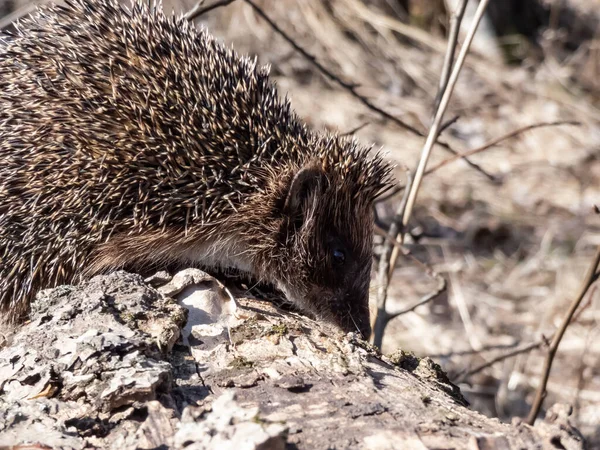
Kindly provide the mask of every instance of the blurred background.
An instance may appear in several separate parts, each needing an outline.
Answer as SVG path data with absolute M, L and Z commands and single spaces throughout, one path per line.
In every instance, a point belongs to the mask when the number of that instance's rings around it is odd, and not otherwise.
M 552 336 L 577 292 L 596 248 L 600 243 L 600 215 L 593 211 L 600 201 L 600 0 L 492 0 L 462 72 L 445 118 L 458 118 L 443 132 L 442 139 L 462 153 L 521 127 L 542 122 L 577 121 L 581 125 L 544 127 L 525 132 L 472 157 L 486 175 L 461 160 L 447 165 L 424 179 L 410 227 L 412 253 L 448 280 L 448 291 L 437 299 L 389 322 L 381 347 L 386 354 L 400 349 L 431 357 L 449 373 L 476 410 L 504 421 L 527 415 L 542 367 L 544 352 L 539 348 L 508 358 L 465 378 L 465 372 L 510 351 Z M 342 80 L 359 85 L 357 91 L 379 107 L 423 132 L 429 128 L 443 62 L 450 14 L 457 0 L 254 0 L 297 43 Z M 326 77 L 276 33 L 245 1 L 239 0 L 201 15 L 196 21 L 239 52 L 257 55 L 260 64 L 269 64 L 281 94 L 288 94 L 296 111 L 309 125 L 343 133 L 354 133 L 364 143 L 382 147 L 387 157 L 398 165 L 396 175 L 401 186 L 406 178 L 402 165 L 414 169 L 425 139 L 386 120 Z M 564 336 L 551 372 L 545 407 L 560 401 L 574 406 L 573 420 L 589 441 L 591 448 L 600 448 L 600 295 L 593 289 Z M 436 288 L 436 283 L 419 264 L 401 256 L 389 288 L 388 311 L 405 309 Z M 30 1 L 4 0 L 0 7 L 3 28 L 32 6 Z M 388 226 L 401 199 L 400 193 L 376 205 L 381 226 Z M 164 0 L 165 11 L 185 12 L 194 8 L 195 0 Z M 452 155 L 439 146 L 434 149 L 430 167 Z M 467 28 L 477 1 L 471 0 L 463 25 Z M 374 299 L 378 284 L 374 279 L 372 290 Z

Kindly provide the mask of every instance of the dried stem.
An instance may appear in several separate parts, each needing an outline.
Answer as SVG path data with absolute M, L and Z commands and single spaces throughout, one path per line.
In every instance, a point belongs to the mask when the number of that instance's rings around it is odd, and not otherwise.
M 190 11 L 187 12 L 184 16 L 185 19 L 191 21 L 211 10 L 224 6 L 226 6 L 234 2 L 236 0 L 222 0 L 216 1 L 208 5 L 204 6 L 205 0 L 199 0 Z
M 378 274 L 379 287 L 377 301 L 377 311 L 374 319 L 373 332 L 373 345 L 381 347 L 384 329 L 391 318 L 396 317 L 404 312 L 390 316 L 385 309 L 387 297 L 387 289 L 399 256 L 409 218 L 412 211 L 417 190 L 423 175 L 423 170 L 430 152 L 442 129 L 442 119 L 455 83 L 467 53 L 475 31 L 481 17 L 475 19 L 472 28 L 465 44 L 461 50 L 458 61 L 451 75 L 449 75 L 457 45 L 458 28 L 466 6 L 466 1 L 462 0 L 465 5 L 460 5 L 457 11 L 456 20 L 452 23 L 457 29 L 455 34 L 450 35 L 440 82 L 440 91 L 438 95 L 441 99 L 440 104 L 435 108 L 434 121 L 424 148 L 418 170 L 422 170 L 416 188 L 414 181 L 405 184 L 405 193 L 389 231 L 389 238 L 396 240 L 396 244 L 392 245 L 386 241 L 381 257 Z M 417 307 L 430 301 L 446 290 L 446 281 L 442 278 L 443 282 L 436 291 L 426 297 L 405 312 L 412 311 Z M 487 4 L 487 0 L 484 0 L 481 15 Z
M 373 332 L 373 345 L 381 348 L 384 331 L 387 323 L 387 314 L 386 310 L 387 292 L 391 278 L 390 261 L 392 253 L 396 250 L 397 242 L 397 236 L 403 232 L 401 225 L 401 219 L 406 204 L 408 189 L 397 209 L 396 214 L 387 234 L 383 246 L 378 269 L 378 276 L 377 309 L 372 326 Z M 406 179 L 406 185 L 410 185 L 412 181 L 412 173 L 405 167 Z
M 536 341 L 530 343 L 522 347 L 513 350 L 505 354 L 503 354 L 472 369 L 459 375 L 455 382 L 460 383 L 463 382 L 473 375 L 480 372 L 493 365 L 504 360 L 518 355 L 544 346 L 549 348 L 550 340 L 554 338 L 554 335 L 549 338 L 542 336 L 542 338 Z M 575 322 L 581 314 L 591 303 L 591 298 L 595 291 L 593 287 L 590 291 L 587 302 L 580 308 L 575 316 L 574 316 L 572 321 Z
M 457 45 L 460 28 L 464 15 L 468 1 L 469 0 L 462 0 L 451 14 L 447 48 L 440 78 L 438 93 L 437 93 L 434 105 L 434 111 L 437 111 L 443 94 L 445 92 L 453 65 L 455 52 Z
M 534 401 L 527 419 L 527 424 L 533 425 L 541 407 L 546 394 L 546 388 L 553 361 L 559 345 L 565 332 L 581 302 L 592 285 L 600 276 L 600 245 L 597 249 L 594 257 L 586 275 L 578 295 L 573 301 L 561 325 L 552 340 L 547 352 L 542 373 L 542 379 L 537 389 Z
M 577 126 L 581 126 L 581 123 L 576 121 L 557 121 L 555 122 L 542 122 L 533 124 L 519 128 L 499 137 L 495 138 L 483 145 L 474 149 L 469 150 L 461 154 L 460 156 L 471 156 L 487 150 L 495 146 L 504 141 L 517 136 L 527 131 L 544 127 L 568 125 Z M 459 156 L 454 156 L 439 163 L 425 172 L 424 176 L 426 176 L 453 162 L 461 158 Z M 397 186 L 382 197 L 378 198 L 377 202 L 382 202 L 387 200 L 402 191 L 406 189 L 406 186 Z
M 501 361 L 538 348 L 545 344 L 544 340 L 538 340 L 540 341 L 533 342 L 509 352 L 508 352 L 490 360 L 460 375 L 455 381 L 457 383 L 461 383 L 473 375 L 480 372 L 493 365 Z
M 453 69 L 450 77 L 441 96 L 441 100 L 434 114 L 435 117 L 422 152 L 418 167 L 413 182 L 408 190 L 408 198 L 402 218 L 402 229 L 406 230 L 416 199 L 417 194 L 423 178 L 425 169 L 434 144 L 441 133 L 443 116 L 446 110 L 455 85 L 478 26 L 489 0 L 482 0 L 460 53 L 456 64 Z M 395 247 L 392 252 L 390 259 L 390 276 L 394 269 L 399 255 L 399 248 Z M 454 53 L 457 42 L 455 39 L 453 47 L 448 46 L 447 53 Z M 404 241 L 404 232 L 398 236 L 398 244 L 402 245 Z
M 443 117 L 448 105 L 459 75 L 482 17 L 490 0 L 481 0 L 474 17 L 473 22 L 466 37 L 450 76 L 447 86 L 443 94 L 432 125 L 422 152 L 413 183 L 411 186 L 405 211 L 403 216 L 402 223 L 403 227 L 406 227 L 410 218 L 425 171 L 426 166 L 434 144 L 437 140 L 440 130 Z
M 496 138 L 477 148 L 469 150 L 458 155 L 447 159 L 439 163 L 426 171 L 424 175 L 428 175 L 449 164 L 460 159 L 461 156 L 471 156 L 482 152 L 504 141 L 514 137 L 532 129 L 565 125 L 580 126 L 582 123 L 575 121 L 555 121 L 551 122 L 542 122 L 533 124 L 519 128 L 499 137 Z
M 438 297 L 447 290 L 447 283 L 446 279 L 438 274 L 433 274 L 438 281 L 438 286 L 435 291 L 432 292 L 422 298 L 417 302 L 411 306 L 405 309 L 392 313 L 387 314 L 387 322 L 402 315 L 413 311 L 420 306 L 424 305 L 428 303 Z
M 353 135 L 362 129 L 370 125 L 370 122 L 363 122 L 363 123 L 344 133 L 340 134 L 340 136 L 349 136 Z

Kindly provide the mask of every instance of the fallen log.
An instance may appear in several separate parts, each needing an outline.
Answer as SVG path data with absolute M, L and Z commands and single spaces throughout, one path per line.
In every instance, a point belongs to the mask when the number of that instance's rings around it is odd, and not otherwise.
M 8 334 L 0 350 L 0 448 L 121 449 L 347 449 L 524 449 L 585 449 L 583 438 L 569 423 L 569 408 L 554 406 L 545 420 L 532 427 L 521 423 L 505 424 L 470 410 L 460 392 L 433 361 L 400 351 L 386 358 L 353 334 L 346 335 L 302 316 L 277 309 L 273 304 L 235 294 L 235 300 L 218 281 L 197 269 L 188 269 L 172 277 L 162 274 L 147 279 L 123 272 L 97 277 L 78 287 L 65 286 L 41 292 L 35 301 L 30 321 Z

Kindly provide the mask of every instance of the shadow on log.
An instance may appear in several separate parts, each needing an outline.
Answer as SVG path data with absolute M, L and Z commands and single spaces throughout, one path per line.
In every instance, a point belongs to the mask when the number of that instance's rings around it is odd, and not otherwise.
M 580 433 L 569 425 L 568 408 L 557 406 L 534 428 L 520 423 L 504 424 L 469 410 L 460 392 L 430 358 L 419 359 L 402 352 L 384 358 L 354 335 L 344 335 L 303 317 L 279 311 L 269 303 L 236 296 L 237 305 L 216 280 L 197 269 L 188 269 L 171 278 L 160 274 L 145 281 L 141 277 L 123 272 L 97 277 L 79 287 L 61 287 L 40 293 L 33 307 L 31 320 L 7 338 L 0 352 L 0 448 L 20 448 L 195 449 L 436 449 L 440 448 L 497 449 L 585 449 Z

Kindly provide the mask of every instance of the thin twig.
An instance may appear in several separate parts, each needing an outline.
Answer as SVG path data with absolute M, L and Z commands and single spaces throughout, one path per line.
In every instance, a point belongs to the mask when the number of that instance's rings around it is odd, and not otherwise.
M 190 11 L 187 12 L 183 17 L 189 21 L 193 21 L 198 17 L 214 9 L 231 4 L 237 0 L 220 0 L 203 7 L 205 0 L 199 0 Z
M 538 341 L 530 343 L 522 347 L 516 349 L 510 352 L 503 354 L 484 363 L 466 372 L 461 375 L 456 379 L 456 383 L 461 383 L 475 374 L 480 372 L 493 365 L 499 362 L 504 360 L 532 350 L 541 347 L 544 343 L 543 339 Z
M 378 292 L 378 306 L 374 322 L 373 333 L 373 345 L 381 347 L 384 330 L 390 319 L 385 307 L 387 296 L 387 289 L 403 244 L 406 229 L 415 201 L 417 192 L 423 177 L 426 164 L 434 144 L 439 137 L 443 116 L 448 105 L 449 100 L 478 25 L 489 0 L 482 0 L 471 28 L 459 55 L 457 62 L 452 71 L 451 75 L 441 96 L 441 102 L 436 111 L 433 123 L 426 141 L 417 170 L 418 177 L 406 184 L 405 196 L 399 208 L 395 219 L 390 227 L 390 237 L 398 241 L 393 247 L 386 242 L 381 258 L 378 277 L 380 285 Z M 430 298 L 425 297 L 427 302 L 435 298 L 447 288 L 445 279 L 443 287 L 432 294 Z M 447 52 L 453 54 L 454 48 L 448 47 Z M 457 41 L 453 44 L 456 48 Z
M 540 339 L 501 355 L 486 362 L 474 368 L 459 375 L 456 380 L 457 383 L 462 383 L 473 375 L 480 372 L 493 365 L 504 360 L 518 355 L 544 346 L 548 347 L 550 343 L 550 340 L 554 338 L 554 335 L 548 339 L 544 336 Z M 573 322 L 575 322 L 583 312 L 591 303 L 591 298 L 594 292 L 594 288 L 592 288 L 586 304 L 584 304 L 573 318 Z M 480 354 L 480 351 L 476 352 Z
M 435 99 L 434 106 L 434 112 L 438 109 L 442 96 L 446 89 L 454 61 L 455 50 L 457 45 L 460 27 L 462 22 L 468 1 L 469 0 L 461 0 L 459 4 L 451 14 L 447 48 L 440 78 L 438 92 Z
M 436 112 L 434 120 L 423 149 L 419 164 L 416 171 L 414 180 L 409 193 L 407 205 L 402 221 L 403 227 L 406 227 L 411 216 L 419 189 L 425 172 L 426 166 L 434 144 L 438 138 L 442 120 L 457 81 L 461 70 L 482 17 L 490 0 L 481 0 L 476 12 L 470 29 L 461 48 L 455 65 L 454 66 L 446 88 L 442 96 L 439 107 Z
M 386 241 L 381 257 L 378 274 L 379 285 L 377 303 L 377 308 L 373 328 L 373 343 L 377 348 L 381 346 L 385 328 L 390 319 L 385 307 L 387 296 L 387 289 L 403 244 L 406 229 L 416 195 L 414 180 L 407 182 L 404 197 L 398 209 L 389 231 L 389 237 L 397 241 L 393 246 Z M 434 115 L 434 121 L 424 148 L 418 170 L 422 171 L 420 176 L 422 180 L 424 167 L 420 166 L 427 161 L 428 155 L 440 134 L 443 115 L 447 107 L 448 101 L 465 58 L 480 18 L 475 20 L 469 35 L 461 51 L 456 65 L 449 79 L 440 83 L 444 90 L 438 94 L 442 99 Z M 452 61 L 457 43 L 457 39 L 450 39 L 446 59 Z M 433 293 L 427 301 L 436 297 L 447 288 L 444 280 L 443 289 Z M 483 0 L 484 10 L 488 0 Z
M 557 121 L 553 122 L 543 122 L 532 124 L 519 128 L 499 137 L 495 138 L 481 146 L 462 153 L 460 156 L 471 156 L 487 150 L 499 144 L 504 141 L 517 136 L 527 131 L 532 130 L 537 128 L 566 125 L 575 126 L 580 126 L 582 122 L 574 121 Z M 424 176 L 430 175 L 430 174 L 451 163 L 461 158 L 458 156 L 454 156 L 439 163 L 425 172 Z M 387 200 L 405 189 L 407 186 L 397 186 L 384 195 L 378 198 L 376 202 L 382 202 Z M 600 213 L 600 209 L 598 209 L 598 213 Z
M 537 389 L 534 401 L 527 419 L 528 425 L 533 425 L 541 407 L 546 394 L 546 388 L 553 361 L 559 345 L 565 332 L 581 302 L 592 285 L 600 276 L 600 246 L 599 246 L 592 261 L 578 295 L 572 303 L 560 327 L 554 336 L 547 352 L 542 373 L 542 379 Z
M 400 127 L 417 135 L 423 137 L 425 133 L 410 125 L 383 109 L 375 105 L 369 99 L 357 92 L 357 84 L 344 81 L 320 63 L 315 56 L 311 54 L 298 44 L 265 13 L 260 7 L 255 4 L 253 0 L 243 0 L 251 6 L 258 15 L 270 25 L 273 30 L 277 33 L 312 64 L 324 75 L 329 79 L 348 91 L 352 96 L 358 100 L 369 109 L 377 113 L 384 118 L 394 123 Z M 496 182 L 497 179 L 477 164 L 465 159 L 466 163 L 484 175 L 490 180 Z M 436 143 L 454 155 L 460 154 L 448 144 L 444 142 L 438 142 Z
M 444 123 L 443 124 L 440 129 L 440 135 L 445 131 L 451 126 L 459 120 L 460 116 L 461 115 L 455 115 L 455 116 L 448 120 Z
M 384 331 L 387 323 L 386 317 L 387 313 L 386 310 L 387 292 L 391 278 L 390 259 L 398 244 L 397 240 L 397 236 L 402 233 L 401 223 L 402 213 L 405 207 L 407 199 L 407 195 L 405 195 L 397 209 L 397 212 L 386 236 L 381 255 L 378 270 L 377 310 L 372 324 L 373 334 L 373 345 L 381 348 Z M 409 169 L 405 167 L 406 179 L 406 184 L 409 185 L 412 181 L 412 175 Z
M 343 80 L 336 75 L 320 63 L 315 56 L 311 54 L 298 44 L 265 13 L 259 6 L 255 4 L 253 0 L 243 0 L 251 6 L 258 15 L 270 25 L 272 29 L 278 33 L 283 38 L 298 52 L 303 56 L 328 78 L 345 89 L 366 106 L 399 126 L 422 137 L 423 133 L 419 130 L 373 104 L 370 100 L 356 92 L 357 85 Z
M 479 147 L 462 153 L 459 155 L 451 157 L 439 163 L 426 171 L 424 175 L 428 175 L 449 164 L 461 158 L 461 156 L 471 156 L 482 152 L 504 141 L 533 129 L 545 127 L 561 126 L 563 125 L 580 126 L 582 122 L 574 121 L 555 121 L 553 122 L 541 122 L 522 127 L 512 131 L 502 136 L 498 137 Z
M 423 178 L 425 169 L 434 144 L 437 140 L 440 134 L 442 121 L 455 85 L 479 23 L 482 17 L 489 0 L 483 0 L 480 4 L 464 44 L 459 54 L 457 62 L 453 68 L 452 72 L 444 91 L 441 96 L 441 101 L 434 115 L 435 117 L 422 152 L 421 156 L 413 182 L 408 190 L 408 197 L 402 217 L 402 229 L 406 230 L 416 199 L 417 194 Z M 394 247 L 390 259 L 390 271 L 394 269 L 399 253 L 399 247 Z M 397 237 L 401 245 L 404 241 L 404 233 L 402 233 Z M 454 50 L 448 47 L 447 52 L 454 52 Z M 454 45 L 458 43 L 455 40 Z
M 392 313 L 387 314 L 386 318 L 388 322 L 393 319 L 405 314 L 413 311 L 417 308 L 430 302 L 438 297 L 447 290 L 447 282 L 445 278 L 438 274 L 433 274 L 438 280 L 438 286 L 436 290 L 425 296 L 411 306 L 399 311 Z
M 362 129 L 370 125 L 370 122 L 365 122 L 348 131 L 341 134 L 339 135 L 343 137 L 353 135 Z
M 243 0 L 249 4 L 256 13 L 277 33 L 293 47 L 298 52 L 328 78 L 345 89 L 366 106 L 399 126 L 420 136 L 424 136 L 421 131 L 406 123 L 384 110 L 371 103 L 368 99 L 359 94 L 356 90 L 357 84 L 344 81 L 320 63 L 315 56 L 311 54 L 298 44 L 257 5 L 251 0 Z M 236 0 L 224 0 L 218 1 L 211 5 L 205 7 L 201 7 L 205 0 L 200 0 L 184 17 L 189 20 L 193 20 L 200 15 L 212 9 L 232 3 Z

